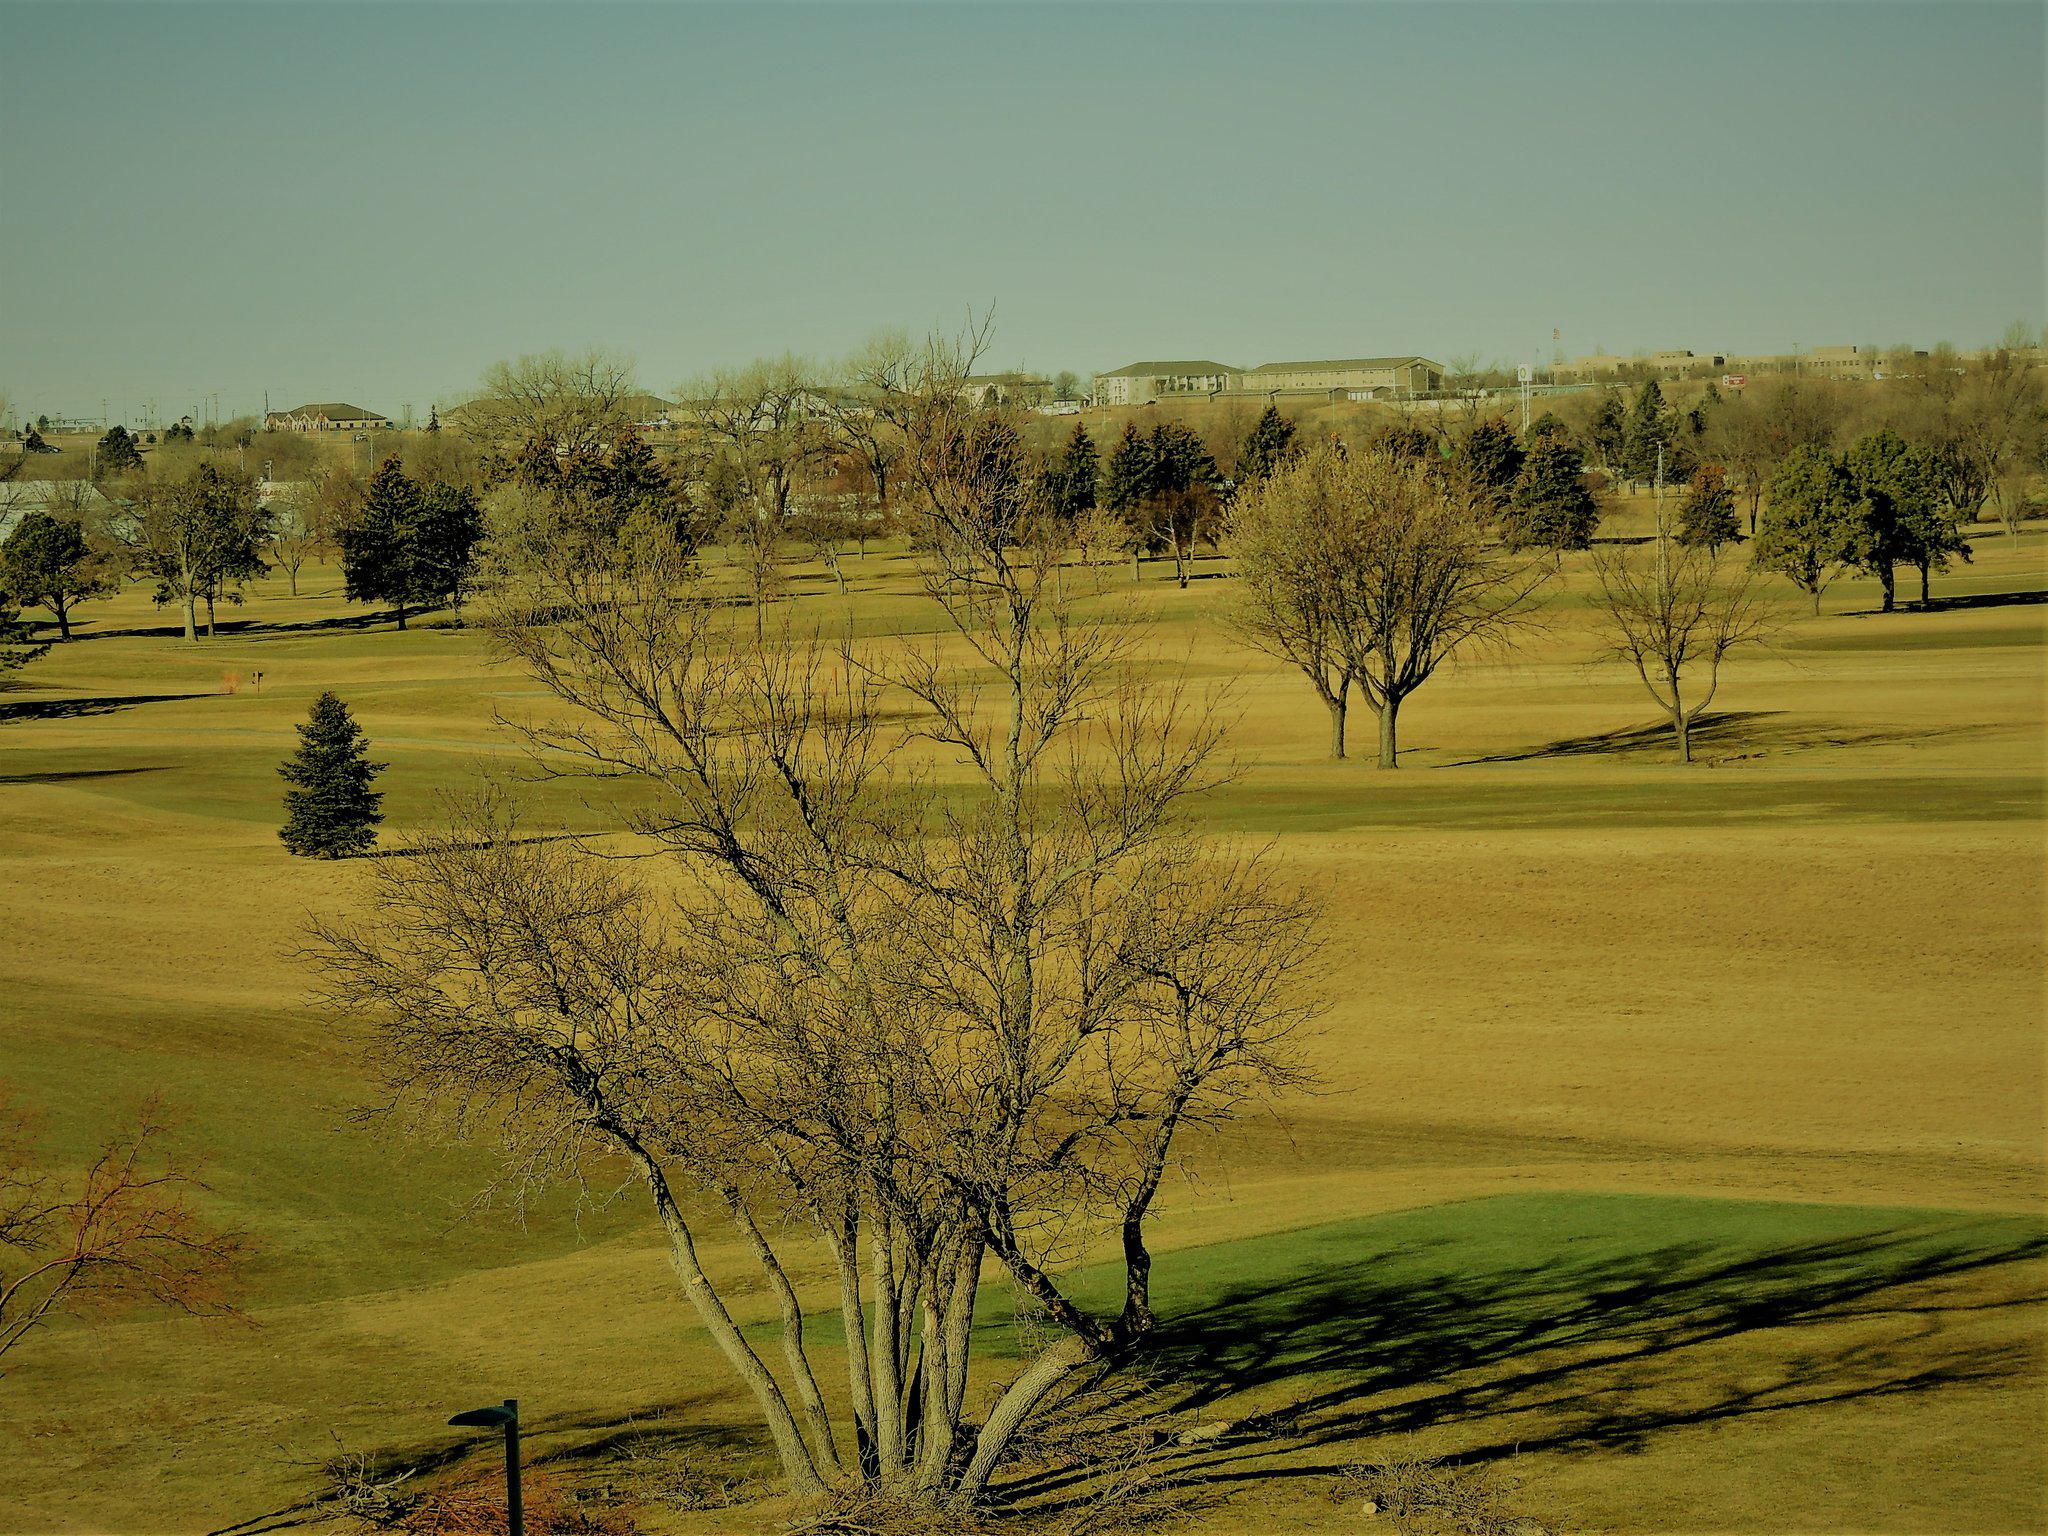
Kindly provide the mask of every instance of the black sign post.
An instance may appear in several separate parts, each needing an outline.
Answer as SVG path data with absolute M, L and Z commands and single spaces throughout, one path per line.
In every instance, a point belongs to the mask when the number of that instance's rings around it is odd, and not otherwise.
M 510 1536 L 524 1536 L 520 1467 L 518 1403 L 516 1399 L 506 1399 L 502 1406 L 469 1411 L 455 1415 L 448 1422 L 454 1426 L 497 1428 L 502 1427 L 505 1439 L 508 1529 Z

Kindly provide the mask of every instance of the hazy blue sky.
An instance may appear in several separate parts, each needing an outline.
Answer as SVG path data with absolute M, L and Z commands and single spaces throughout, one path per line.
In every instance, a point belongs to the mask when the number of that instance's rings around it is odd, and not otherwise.
M 339 398 L 393 413 L 459 392 L 495 357 L 595 341 L 631 352 L 655 389 L 709 366 L 787 348 L 830 356 L 884 325 L 923 327 L 996 300 L 999 363 L 1086 371 L 1147 357 L 1213 357 L 1238 366 L 1287 357 L 1417 352 L 1548 358 L 1555 326 L 1565 351 L 1991 340 L 2011 319 L 2044 320 L 2044 8 L 2038 3 L 1528 4 L 901 5 L 0 5 L 0 386 L 21 408 L 175 414 L 215 390 L 229 411 Z

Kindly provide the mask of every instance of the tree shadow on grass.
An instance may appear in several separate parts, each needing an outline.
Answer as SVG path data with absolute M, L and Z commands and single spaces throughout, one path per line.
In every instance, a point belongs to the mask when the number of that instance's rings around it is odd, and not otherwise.
M 1331 1475 L 1359 1458 L 1355 1453 L 1273 1466 L 1273 1452 L 1328 1451 L 1421 1432 L 1454 1443 L 1460 1464 L 1535 1452 L 1638 1451 L 1658 1435 L 1683 1428 L 1843 1403 L 2011 1381 L 2034 1367 L 2026 1347 L 1955 1338 L 1950 1326 L 1969 1317 L 2040 1307 L 2048 1292 L 2008 1267 L 2048 1255 L 2048 1238 L 2008 1223 L 1999 1229 L 1875 1233 L 1732 1255 L 1723 1244 L 1678 1243 L 1618 1257 L 1472 1273 L 1415 1251 L 1381 1253 L 1277 1283 L 1246 1285 L 1164 1327 L 1155 1350 L 1163 1378 L 1180 1384 L 1176 1413 L 1208 1411 L 1245 1392 L 1270 1406 L 1176 1457 L 1173 1475 L 1213 1483 Z
M 7 702 L 0 702 L 0 724 L 30 720 L 72 719 L 109 714 L 140 705 L 220 696 L 210 692 L 110 696 Z
M 166 771 L 169 765 L 149 765 L 121 768 L 62 770 L 0 775 L 0 785 L 49 784 L 122 777 Z
M 272 622 L 243 618 L 222 618 L 216 622 L 212 636 L 202 632 L 198 644 L 214 639 L 258 640 L 333 632 L 359 631 L 389 625 L 395 629 L 397 610 L 376 610 L 305 620 Z M 101 630 L 74 627 L 72 643 L 121 638 L 183 639 L 182 622 Z M 419 622 L 442 611 L 408 611 L 412 629 L 433 629 L 447 626 Z
M 1691 737 L 1695 755 L 1717 749 L 1733 754 L 1887 745 L 1974 733 L 1984 727 L 1968 726 L 1925 729 L 1861 729 L 1808 720 L 1787 719 L 1784 711 L 1726 711 L 1705 714 L 1692 726 Z M 1445 766 L 1458 767 L 1597 756 L 1674 755 L 1674 735 L 1668 720 L 1596 734 L 1558 739 L 1527 750 L 1469 758 Z
M 1835 617 L 1897 617 L 1911 614 L 1948 612 L 2048 604 L 2048 590 L 2024 590 L 2020 591 L 1970 594 L 1935 597 L 1924 603 L 1917 599 L 1906 600 L 1902 595 L 1891 615 L 1878 607 L 1842 611 Z

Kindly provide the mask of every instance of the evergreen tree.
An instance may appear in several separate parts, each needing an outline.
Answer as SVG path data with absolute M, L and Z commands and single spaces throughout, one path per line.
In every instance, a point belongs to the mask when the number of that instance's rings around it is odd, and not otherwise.
M 425 431 L 430 434 L 437 434 L 441 429 L 438 417 L 438 406 L 430 406 L 430 421 L 426 424 Z
M 1097 505 L 1097 486 L 1100 472 L 1098 450 L 1084 424 L 1077 421 L 1059 460 L 1063 488 L 1062 515 L 1070 525 Z
M 1677 541 L 1680 545 L 1717 549 L 1740 538 L 1740 531 L 1733 496 L 1729 489 L 1721 465 L 1702 464 L 1693 475 L 1680 505 Z
M 342 530 L 340 543 L 346 595 L 355 602 L 393 602 L 397 609 L 397 629 L 406 629 L 407 607 L 415 601 L 415 566 L 414 545 L 420 522 L 420 487 L 404 471 L 396 455 L 386 459 L 365 487 L 363 503 L 355 520 Z
M 1605 394 L 1588 427 L 1588 446 L 1604 468 L 1613 469 L 1621 464 L 1626 440 L 1627 421 L 1623 407 L 1616 394 Z
M 1753 549 L 1754 563 L 1784 575 L 1811 597 L 1814 611 L 1818 613 L 1822 593 L 1840 566 L 1850 559 L 1860 512 L 1854 480 L 1841 460 L 1818 445 L 1804 445 L 1788 455 L 1773 476 Z
M 1174 555 L 1177 582 L 1184 588 L 1190 580 L 1193 549 L 1198 542 L 1214 543 L 1220 471 L 1202 438 L 1194 430 L 1178 422 L 1163 421 L 1154 425 L 1149 444 L 1153 480 L 1143 508 L 1148 515 L 1140 530 L 1152 543 Z
M 1135 422 L 1127 422 L 1123 433 L 1103 469 L 1098 505 L 1134 519 L 1151 493 L 1155 478 L 1151 443 L 1138 432 Z
M 475 551 L 483 533 L 483 512 L 473 493 L 464 488 L 432 480 L 420 486 L 416 529 L 412 544 L 411 594 L 421 605 L 446 601 L 459 609 L 474 572 Z
M 286 820 L 278 835 L 290 853 L 300 856 L 334 858 L 363 852 L 375 843 L 382 795 L 370 786 L 386 765 L 367 760 L 367 740 L 345 705 L 333 692 L 324 692 L 315 700 L 308 722 L 298 728 L 301 744 L 278 771 L 290 787 L 284 797 Z
M 97 445 L 96 470 L 101 477 L 126 473 L 141 468 L 142 458 L 135 440 L 122 425 L 115 425 L 104 434 Z
M 37 454 L 54 452 L 42 437 L 38 428 L 31 426 L 27 431 L 24 438 L 24 453 Z
M 1547 434 L 1536 439 L 1527 450 L 1502 525 L 1502 540 L 1511 548 L 1545 548 L 1558 551 L 1587 549 L 1599 522 L 1598 507 L 1585 481 L 1579 450 L 1562 436 Z
M 1441 459 L 1441 451 L 1435 438 L 1426 430 L 1407 420 L 1387 423 L 1373 436 L 1372 445 L 1374 449 L 1404 461 L 1435 462 Z
M 192 427 L 182 420 L 172 424 L 163 434 L 165 444 L 182 441 L 187 442 L 193 441 L 195 435 Z
M 459 605 L 473 570 L 475 550 L 484 529 L 481 508 L 469 490 L 436 481 L 423 484 L 407 476 L 395 455 L 382 465 L 365 488 L 361 511 L 341 535 L 342 560 L 348 595 L 352 600 L 393 602 L 397 609 L 397 628 L 405 629 L 408 609 L 449 602 Z
M 22 516 L 0 548 L 0 587 L 14 599 L 47 607 L 58 622 L 60 638 L 69 641 L 72 609 L 79 600 L 113 591 L 115 586 L 91 550 L 77 521 L 34 510 Z
M 1657 478 L 1660 450 L 1666 450 L 1664 469 L 1667 479 L 1673 475 L 1668 453 L 1673 437 L 1673 424 L 1660 387 L 1654 378 L 1643 382 L 1626 420 L 1622 449 L 1622 472 L 1634 483 L 1649 483 Z
M 1524 449 L 1511 428 L 1502 420 L 1495 418 L 1477 423 L 1456 450 L 1455 462 L 1467 485 L 1491 509 L 1497 511 L 1507 503 L 1516 485 L 1524 458 Z
M 1236 464 L 1236 487 L 1241 491 L 1254 487 L 1263 481 L 1290 458 L 1294 450 L 1295 427 L 1270 403 L 1248 433 L 1241 447 Z
M 677 527 L 679 498 L 674 482 L 646 439 L 637 432 L 628 432 L 597 473 L 597 493 L 621 529 L 635 513 L 646 513 L 666 526 Z

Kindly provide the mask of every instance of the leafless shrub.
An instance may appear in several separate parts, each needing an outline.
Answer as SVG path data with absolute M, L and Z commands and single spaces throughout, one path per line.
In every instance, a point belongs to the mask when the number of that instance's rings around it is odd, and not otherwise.
M 1403 1455 L 1350 1466 L 1340 1474 L 1336 1495 L 1342 1502 L 1372 1506 L 1368 1513 L 1386 1516 L 1403 1536 L 1547 1536 L 1544 1528 L 1516 1507 L 1522 1479 L 1491 1463 L 1463 1466 L 1428 1457 Z

